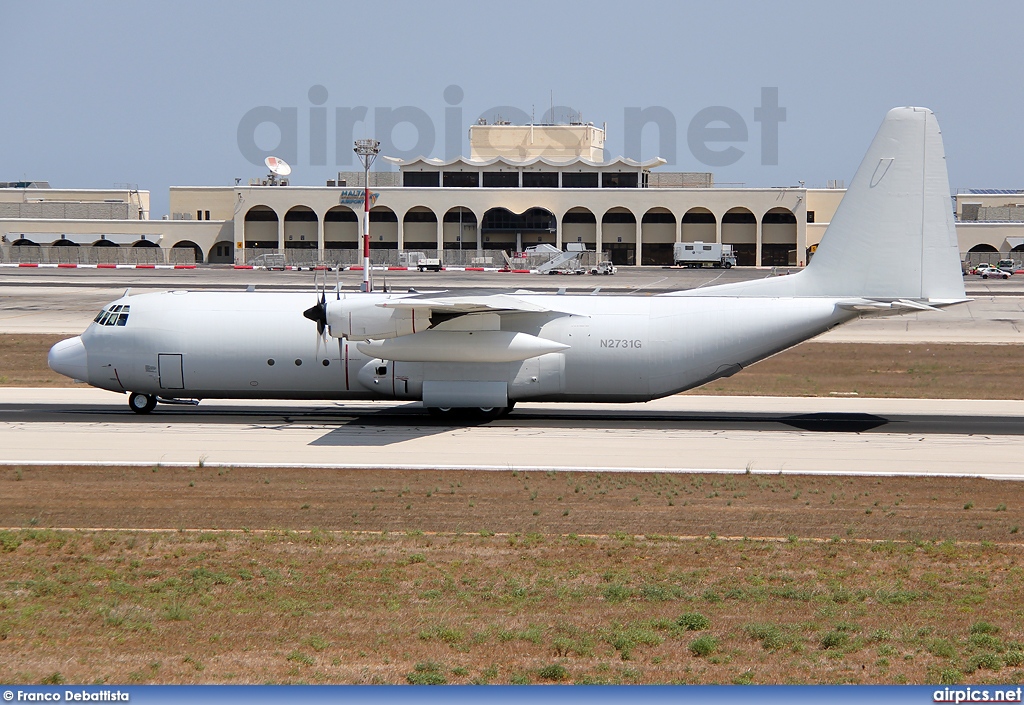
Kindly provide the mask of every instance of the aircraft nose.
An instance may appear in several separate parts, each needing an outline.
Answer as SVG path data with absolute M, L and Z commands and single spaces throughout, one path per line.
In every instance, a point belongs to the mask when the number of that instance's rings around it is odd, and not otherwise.
M 48 356 L 48 365 L 53 371 L 76 380 L 87 381 L 88 370 L 86 349 L 80 336 L 57 342 L 50 350 Z

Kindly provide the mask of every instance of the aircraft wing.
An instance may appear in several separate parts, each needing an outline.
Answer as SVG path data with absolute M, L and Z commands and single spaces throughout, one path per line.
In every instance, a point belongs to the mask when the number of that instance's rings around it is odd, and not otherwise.
M 521 314 L 550 314 L 554 316 L 575 315 L 572 311 L 559 309 L 510 294 L 498 293 L 448 294 L 444 292 L 392 297 L 373 297 L 358 295 L 334 301 L 326 301 L 303 314 L 318 321 L 321 309 L 324 323 L 328 325 L 332 336 L 360 340 L 380 340 L 415 335 L 431 329 L 439 332 L 501 330 L 500 320 L 502 316 Z
M 410 297 L 393 300 L 388 300 L 375 304 L 381 308 L 387 308 L 403 310 L 416 310 L 429 309 L 433 312 L 456 315 L 462 315 L 480 313 L 542 313 L 557 312 L 554 309 L 538 305 L 508 294 L 488 294 L 486 295 L 462 295 L 421 297 Z

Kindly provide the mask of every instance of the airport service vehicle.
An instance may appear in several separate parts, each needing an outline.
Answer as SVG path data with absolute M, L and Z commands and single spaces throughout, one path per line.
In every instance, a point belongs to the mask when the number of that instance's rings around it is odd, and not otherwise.
M 1008 279 L 1012 273 L 992 266 L 983 269 L 979 269 L 978 274 L 984 279 L 993 278 Z
M 705 243 L 700 241 L 690 243 L 682 242 L 674 243 L 673 252 L 674 265 L 698 268 L 708 266 L 730 268 L 736 265 L 736 259 L 734 255 L 732 245 L 717 243 Z
M 617 269 L 611 261 L 604 260 L 599 262 L 596 266 L 592 267 L 589 272 L 592 275 L 616 275 Z
M 159 403 L 212 398 L 329 399 L 389 399 L 419 401 L 436 415 L 459 413 L 483 420 L 509 412 L 518 401 L 635 402 L 671 395 L 741 371 L 745 367 L 860 316 L 933 310 L 966 301 L 940 131 L 931 110 L 907 107 L 888 112 L 808 267 L 796 274 L 648 296 L 465 292 L 346 292 L 173 291 L 124 296 L 105 307 L 83 334 L 58 343 L 49 351 L 49 366 L 59 373 L 114 392 L 127 393 L 131 410 L 148 413 Z M 886 252 L 906 254 L 898 272 L 885 264 Z
M 1012 273 L 1016 272 L 1017 266 L 1013 259 L 1000 259 L 994 267 Z
M 441 258 L 428 258 L 424 252 L 410 251 L 412 252 L 399 252 L 399 266 L 414 267 L 421 271 L 440 271 L 442 267 Z

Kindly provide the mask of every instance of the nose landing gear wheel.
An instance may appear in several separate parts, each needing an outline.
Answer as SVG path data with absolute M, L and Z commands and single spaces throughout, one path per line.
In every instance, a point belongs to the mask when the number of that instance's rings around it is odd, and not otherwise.
M 146 414 L 152 412 L 158 402 L 156 396 L 137 393 L 132 393 L 129 397 L 128 402 L 130 409 L 137 414 Z

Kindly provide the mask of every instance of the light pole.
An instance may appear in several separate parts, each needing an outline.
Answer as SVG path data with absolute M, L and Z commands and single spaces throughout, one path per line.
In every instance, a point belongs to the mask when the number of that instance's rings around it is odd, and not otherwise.
M 372 292 L 372 286 L 370 274 L 370 237 L 369 228 L 370 206 L 370 190 L 368 182 L 368 173 L 371 165 L 380 151 L 380 142 L 373 139 L 360 139 L 355 141 L 354 150 L 364 167 L 364 205 L 363 228 L 363 281 L 361 289 L 364 292 Z

